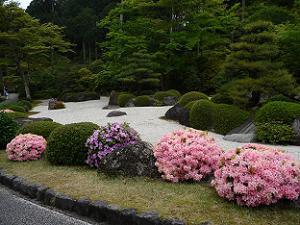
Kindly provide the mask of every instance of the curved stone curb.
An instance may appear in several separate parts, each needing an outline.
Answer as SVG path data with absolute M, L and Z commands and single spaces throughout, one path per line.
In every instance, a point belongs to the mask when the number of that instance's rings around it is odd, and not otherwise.
M 35 199 L 42 203 L 62 210 L 71 211 L 81 216 L 92 218 L 98 222 L 105 222 L 112 225 L 185 225 L 183 221 L 175 219 L 164 219 L 160 218 L 159 214 L 155 212 L 147 212 L 138 214 L 135 209 L 122 209 L 115 205 L 110 205 L 102 201 L 97 201 L 93 202 L 88 199 L 83 199 L 75 200 L 70 197 L 46 187 L 42 185 L 34 184 L 29 183 L 20 177 L 7 175 L 4 171 L 0 169 L 0 183 L 7 187 L 32 199 Z M 208 222 L 205 222 L 198 225 L 212 225 Z

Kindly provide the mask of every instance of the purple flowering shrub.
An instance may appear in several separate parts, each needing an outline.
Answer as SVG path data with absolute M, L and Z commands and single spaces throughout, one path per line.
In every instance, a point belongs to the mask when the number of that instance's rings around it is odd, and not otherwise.
M 93 134 L 88 138 L 85 145 L 89 148 L 88 155 L 86 162 L 89 166 L 98 168 L 100 164 L 101 159 L 114 150 L 120 148 L 124 148 L 130 145 L 135 144 L 141 141 L 141 140 L 137 132 L 126 123 L 121 124 L 117 123 L 112 123 L 102 127 L 98 130 L 95 130 Z

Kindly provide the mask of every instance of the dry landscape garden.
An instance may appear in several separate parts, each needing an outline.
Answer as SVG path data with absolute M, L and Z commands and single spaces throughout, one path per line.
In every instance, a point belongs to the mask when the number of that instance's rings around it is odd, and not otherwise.
M 26 11 L 20 7 L 18 2 L 0 0 L 0 183 L 39 201 L 43 204 L 74 212 L 111 225 L 193 225 L 300 225 L 300 0 L 294 0 L 231 0 L 32 0 Z

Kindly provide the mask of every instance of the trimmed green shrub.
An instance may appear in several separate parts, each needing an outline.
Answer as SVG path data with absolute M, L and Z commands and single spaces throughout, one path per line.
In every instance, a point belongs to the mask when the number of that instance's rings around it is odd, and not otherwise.
M 122 93 L 124 94 L 120 94 L 119 93 L 118 98 L 117 102 L 118 100 L 118 105 L 121 107 L 125 107 L 125 106 L 129 101 L 135 97 L 133 94 L 127 93 Z
M 178 102 L 179 104 L 180 105 L 184 107 L 185 106 L 190 102 L 203 99 L 208 100 L 208 96 L 203 93 L 194 91 L 190 92 L 189 92 L 185 94 L 180 98 Z
M 0 110 L 7 109 L 8 109 L 18 112 L 26 112 L 26 108 L 23 106 L 17 103 L 1 103 L 0 106 Z
M 255 118 L 255 122 L 256 124 L 261 123 L 280 123 L 288 125 L 291 125 L 294 121 L 296 119 L 300 117 L 300 104 L 296 103 L 285 102 L 277 101 L 273 101 L 275 102 L 270 102 L 261 107 L 257 112 Z
M 211 130 L 214 126 L 214 115 L 216 107 L 216 105 L 212 102 L 208 100 L 199 100 L 194 103 L 191 109 L 189 118 L 191 127 L 202 130 Z
M 95 92 L 85 91 L 87 92 L 68 92 L 61 95 L 58 99 L 65 102 L 78 102 L 91 100 L 95 100 L 99 99 L 100 95 Z
M 83 165 L 87 157 L 88 148 L 85 145 L 86 141 L 92 134 L 94 130 L 99 129 L 99 126 L 95 124 L 87 122 L 82 123 L 77 123 L 61 126 L 55 129 L 50 135 L 48 139 L 48 142 L 45 154 L 46 158 L 50 163 L 58 165 Z
M 173 96 L 177 98 L 179 98 L 181 94 L 177 91 L 172 89 L 173 90 L 163 91 L 159 91 L 154 94 L 154 98 L 160 101 L 163 101 L 165 97 Z
M 149 106 L 153 105 L 151 104 L 151 100 L 150 96 L 144 95 L 143 96 L 139 96 L 134 99 L 134 102 L 135 106 L 142 107 Z
M 233 104 L 233 101 L 228 95 L 219 93 L 215 95 L 211 98 L 212 103 L 213 102 L 219 104 Z
M 266 103 L 277 101 L 288 102 L 292 102 L 297 103 L 297 101 L 285 96 L 281 94 L 277 95 L 276 95 L 268 99 L 267 99 Z
M 5 149 L 7 144 L 14 138 L 19 127 L 19 125 L 10 117 L 5 113 L 0 113 L 0 150 L 3 149 Z
M 187 109 L 188 109 L 190 112 L 194 104 L 198 101 L 199 101 L 201 100 L 198 100 L 190 102 L 185 106 L 183 107 Z
M 27 112 L 32 109 L 32 103 L 29 101 L 25 100 L 21 100 L 17 102 L 18 104 L 19 105 L 24 107 Z
M 174 89 L 171 89 L 167 91 L 173 94 L 173 95 L 179 97 L 177 98 L 181 97 L 181 93 L 178 91 Z
M 50 136 L 51 132 L 58 127 L 63 126 L 60 124 L 55 122 L 49 121 L 36 121 L 38 122 L 34 122 L 27 124 L 23 125 L 18 131 L 17 133 L 20 134 L 27 134 L 29 133 L 38 135 L 43 136 L 46 140 Z
M 8 116 L 13 119 L 22 118 L 27 118 L 28 116 L 28 114 L 23 112 L 16 112 L 12 113 L 7 113 L 7 117 Z
M 233 129 L 238 127 L 248 119 L 249 115 L 250 114 L 246 111 L 242 110 L 236 106 L 224 104 L 217 104 L 215 105 L 214 122 L 214 129 L 217 133 L 225 135 L 226 134 Z
M 283 124 L 275 123 L 261 123 L 256 126 L 256 136 L 257 140 L 263 142 L 263 143 L 278 144 L 287 144 L 291 142 L 295 135 L 293 130 L 291 126 Z

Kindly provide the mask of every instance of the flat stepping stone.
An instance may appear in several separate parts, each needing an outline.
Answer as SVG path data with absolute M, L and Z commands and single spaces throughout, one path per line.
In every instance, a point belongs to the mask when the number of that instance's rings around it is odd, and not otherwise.
M 112 111 L 108 113 L 107 116 L 108 117 L 115 117 L 127 115 L 127 113 L 126 112 L 118 111 Z

